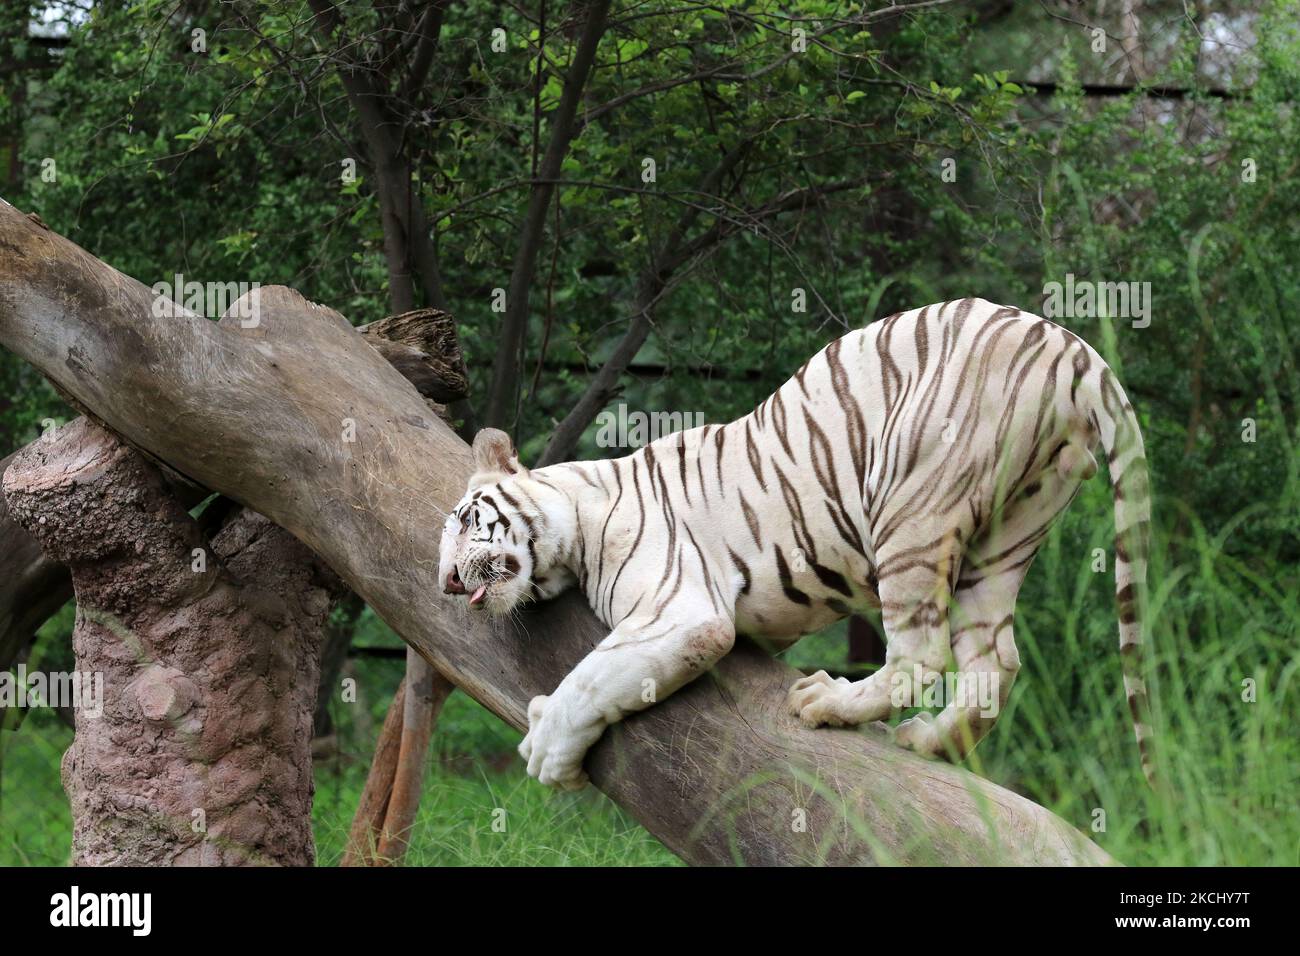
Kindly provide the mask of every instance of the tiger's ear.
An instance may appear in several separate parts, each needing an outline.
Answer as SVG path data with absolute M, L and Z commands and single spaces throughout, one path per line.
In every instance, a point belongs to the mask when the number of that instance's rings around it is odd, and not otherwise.
M 492 428 L 486 428 L 479 431 L 474 440 L 472 448 L 472 455 L 475 467 L 475 473 L 469 482 L 471 488 L 507 477 L 526 475 L 528 471 L 520 463 L 510 437 L 502 431 Z

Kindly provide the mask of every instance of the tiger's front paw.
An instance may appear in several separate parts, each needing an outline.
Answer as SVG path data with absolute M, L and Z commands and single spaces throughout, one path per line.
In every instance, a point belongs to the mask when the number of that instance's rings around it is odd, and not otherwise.
M 838 726 L 854 726 L 876 722 L 888 716 L 893 708 L 890 691 L 891 674 L 883 670 L 855 683 L 845 678 L 833 678 L 823 670 L 796 682 L 789 692 L 787 701 L 790 712 L 811 728 L 823 725 Z
M 599 736 L 604 727 L 598 722 L 576 720 L 559 696 L 537 696 L 528 704 L 529 730 L 518 749 L 520 756 L 527 762 L 527 773 L 544 785 L 563 790 L 579 790 L 590 782 L 581 765 L 586 752 Z
M 823 670 L 799 680 L 791 688 L 787 697 L 789 712 L 811 728 L 825 724 L 838 725 L 845 722 L 840 715 L 842 700 L 851 683 L 845 678 L 833 678 Z

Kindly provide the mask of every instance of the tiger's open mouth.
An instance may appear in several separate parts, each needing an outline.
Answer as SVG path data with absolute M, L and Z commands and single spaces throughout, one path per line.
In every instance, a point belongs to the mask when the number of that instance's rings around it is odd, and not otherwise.
M 469 594 L 469 605 L 476 608 L 484 602 L 488 588 L 489 582 L 484 582 L 469 588 L 462 579 L 457 567 L 453 566 L 444 584 L 444 594 Z
M 462 580 L 458 569 L 454 565 L 444 585 L 444 593 L 453 594 L 468 594 L 469 606 L 477 608 L 483 606 L 489 590 L 493 585 L 509 580 L 518 574 L 518 562 L 508 556 L 501 567 L 494 565 L 488 568 L 489 579 L 473 584 L 468 584 Z

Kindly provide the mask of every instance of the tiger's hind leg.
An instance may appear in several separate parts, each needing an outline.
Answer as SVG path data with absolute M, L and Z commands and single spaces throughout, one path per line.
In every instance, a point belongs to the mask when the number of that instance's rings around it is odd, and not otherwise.
M 808 725 L 855 725 L 883 719 L 899 709 L 913 706 L 914 689 L 943 672 L 950 654 L 949 609 L 952 583 L 961 559 L 960 546 L 963 534 L 956 530 L 925 538 L 939 543 L 926 549 L 910 548 L 890 553 L 881 551 L 879 594 L 887 639 L 886 662 L 877 672 L 858 682 L 832 679 L 822 670 L 797 682 L 788 694 L 789 711 Z
M 1084 480 L 1096 471 L 1092 457 L 1079 445 L 1066 445 L 1056 458 L 1007 505 L 989 528 L 978 534 L 967 550 L 953 602 L 951 648 L 956 669 L 945 682 L 945 708 L 935 717 L 926 712 L 903 722 L 895 729 L 895 742 L 921 753 L 960 761 L 990 732 L 1008 699 L 1020 662 L 1014 639 L 1015 602 L 1029 566 L 1056 517 L 1069 505 Z
M 943 682 L 945 705 L 937 717 L 925 711 L 900 723 L 894 732 L 896 742 L 920 753 L 960 760 L 969 754 L 995 723 L 1007 701 L 1020 664 L 1013 631 L 1015 600 L 1024 575 L 1021 569 L 960 583 L 954 597 L 951 621 L 954 670 Z

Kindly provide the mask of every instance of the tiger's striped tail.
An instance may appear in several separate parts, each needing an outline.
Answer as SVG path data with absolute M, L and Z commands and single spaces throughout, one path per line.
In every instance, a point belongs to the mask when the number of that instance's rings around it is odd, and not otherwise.
M 1143 622 L 1147 605 L 1146 583 L 1150 532 L 1150 489 L 1142 436 L 1132 407 L 1115 377 L 1108 368 L 1103 368 L 1101 383 L 1102 414 L 1099 418 L 1101 444 L 1107 459 L 1114 498 L 1115 536 L 1115 582 L 1124 688 L 1133 722 L 1143 772 L 1150 786 L 1157 786 L 1150 705 L 1145 679 Z

